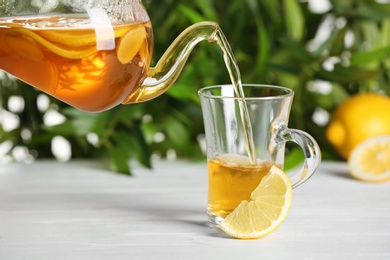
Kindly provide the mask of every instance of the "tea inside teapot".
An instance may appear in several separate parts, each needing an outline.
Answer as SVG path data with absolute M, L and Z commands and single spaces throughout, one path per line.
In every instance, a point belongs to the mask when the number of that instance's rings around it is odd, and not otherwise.
M 65 102 L 82 110 L 96 112 L 108 109 L 122 102 L 126 97 L 145 77 L 148 70 L 152 54 L 153 45 L 151 24 L 149 20 L 125 24 L 112 24 L 112 27 L 97 26 L 89 16 L 78 14 L 69 15 L 30 17 L 9 17 L 0 19 L 0 68 L 33 86 Z

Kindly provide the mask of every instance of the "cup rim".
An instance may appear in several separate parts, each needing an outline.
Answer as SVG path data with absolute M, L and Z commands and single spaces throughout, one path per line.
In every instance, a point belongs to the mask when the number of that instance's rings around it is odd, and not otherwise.
M 207 93 L 206 92 L 207 90 L 216 89 L 220 89 L 228 86 L 233 87 L 232 84 L 220 84 L 222 85 L 217 85 L 204 87 L 202 88 L 198 91 L 198 95 L 206 98 L 213 99 L 221 99 L 242 100 L 260 100 L 277 99 L 281 99 L 294 96 L 294 92 L 292 89 L 285 87 L 275 85 L 261 84 L 242 84 L 243 88 L 254 87 L 258 88 L 262 88 L 277 89 L 285 91 L 285 94 L 283 94 L 272 96 L 255 97 L 251 96 L 239 97 L 231 96 L 215 95 Z

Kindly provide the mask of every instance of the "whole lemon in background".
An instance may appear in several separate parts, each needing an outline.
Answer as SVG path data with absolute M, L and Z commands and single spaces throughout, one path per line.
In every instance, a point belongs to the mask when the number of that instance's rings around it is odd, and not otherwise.
M 351 97 L 344 102 L 334 111 L 330 122 L 326 130 L 326 138 L 334 147 L 343 158 L 347 160 L 353 149 L 359 144 L 369 138 L 385 135 L 390 135 L 390 98 L 386 96 L 374 93 L 366 93 L 364 94 L 358 94 Z

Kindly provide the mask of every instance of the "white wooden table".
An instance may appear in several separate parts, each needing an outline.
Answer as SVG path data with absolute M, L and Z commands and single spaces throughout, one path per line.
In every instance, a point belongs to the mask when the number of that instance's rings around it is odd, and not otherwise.
M 206 225 L 207 176 L 205 163 L 171 162 L 156 162 L 153 171 L 137 167 L 134 177 L 127 177 L 104 170 L 98 162 L 77 161 L 64 164 L 52 161 L 39 161 L 29 165 L 17 164 L 1 165 L 0 170 L 0 260 L 25 259 L 54 260 L 63 259 L 232 259 L 390 259 L 390 183 L 376 184 L 364 183 L 352 179 L 348 176 L 346 164 L 323 163 L 319 171 L 306 183 L 293 191 L 293 204 L 287 219 L 280 228 L 265 238 L 257 240 L 239 240 L 229 238 Z

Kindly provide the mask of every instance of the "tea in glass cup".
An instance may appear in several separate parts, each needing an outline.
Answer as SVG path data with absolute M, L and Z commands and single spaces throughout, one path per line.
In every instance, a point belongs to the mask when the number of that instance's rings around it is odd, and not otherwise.
M 292 129 L 287 127 L 294 92 L 287 88 L 275 86 L 248 84 L 243 86 L 244 97 L 236 97 L 232 85 L 213 86 L 204 88 L 199 91 L 204 119 L 208 162 L 208 210 L 209 220 L 213 225 L 217 225 L 239 205 L 242 200 L 250 200 L 251 194 L 273 165 L 283 169 L 285 152 L 285 142 L 290 141 L 297 143 L 303 150 L 305 157 L 303 167 L 297 172 L 288 174 L 294 188 L 306 181 L 317 169 L 321 160 L 320 149 L 315 140 L 308 134 L 300 130 Z M 248 134 L 248 129 L 253 132 Z
M 214 158 L 214 160 L 208 160 L 208 181 L 209 185 L 208 196 L 208 209 L 211 214 L 222 217 L 225 217 L 239 205 L 241 201 L 245 200 L 249 201 L 251 193 L 259 184 L 263 177 L 267 174 L 269 169 L 275 164 L 271 162 L 258 160 L 255 164 L 251 163 L 248 157 L 235 154 L 224 154 Z

